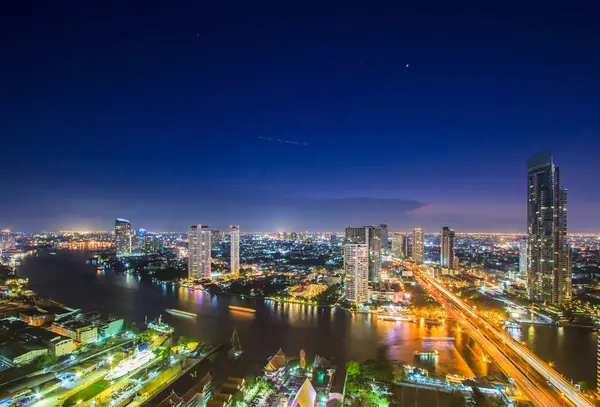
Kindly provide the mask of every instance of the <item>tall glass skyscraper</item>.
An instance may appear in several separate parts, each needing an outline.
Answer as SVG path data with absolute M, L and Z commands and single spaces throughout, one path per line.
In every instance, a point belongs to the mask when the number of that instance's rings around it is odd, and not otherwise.
M 571 298 L 571 268 L 570 249 L 567 239 L 567 191 L 560 187 L 559 169 L 549 151 L 545 151 L 530 157 L 528 161 L 527 210 L 527 253 L 528 257 L 527 272 L 527 289 L 531 300 L 550 303 L 555 305 L 563 303 Z
M 358 244 L 346 243 L 344 249 L 345 292 L 347 300 L 357 304 L 362 304 L 368 300 L 368 286 L 369 264 L 369 252 L 368 245 L 364 244 Z
M 446 226 L 441 229 L 440 244 L 440 266 L 452 270 L 456 268 L 455 261 L 455 254 L 454 245 L 455 231 Z
M 424 261 L 424 234 L 422 228 L 414 228 L 412 232 L 412 260 L 418 264 L 422 264 Z
M 190 227 L 189 235 L 188 254 L 188 278 L 194 279 L 207 278 L 211 278 L 211 231 L 209 227 L 205 225 L 194 225 Z
M 129 221 L 118 217 L 115 221 L 115 233 L 116 253 L 117 257 L 126 256 L 131 255 L 132 249 L 131 245 L 132 233 L 131 225 Z
M 230 259 L 231 275 L 238 275 L 239 273 L 239 226 L 235 226 L 231 225 L 230 228 L 230 241 L 231 245 L 230 254 Z

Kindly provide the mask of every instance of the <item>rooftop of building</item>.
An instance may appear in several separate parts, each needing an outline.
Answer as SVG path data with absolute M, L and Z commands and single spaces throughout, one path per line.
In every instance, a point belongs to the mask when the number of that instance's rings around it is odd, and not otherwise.
M 10 360 L 12 360 L 20 356 L 35 350 L 46 350 L 46 348 L 38 344 L 32 343 L 24 343 L 16 341 L 12 341 L 5 344 L 0 347 L 0 354 Z

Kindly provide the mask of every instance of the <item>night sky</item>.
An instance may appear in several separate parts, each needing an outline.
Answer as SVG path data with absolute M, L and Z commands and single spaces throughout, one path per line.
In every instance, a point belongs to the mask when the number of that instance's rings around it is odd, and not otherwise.
M 343 230 L 344 226 L 387 222 L 394 231 L 420 226 L 433 233 L 445 224 L 461 231 L 526 231 L 526 157 L 540 150 L 551 149 L 561 169 L 562 185 L 569 190 L 569 229 L 574 232 L 600 232 L 600 31 L 598 2 L 478 2 L 462 2 L 201 1 L 122 1 L 116 2 L 3 0 L 0 6 L 0 107 L 1 163 L 0 226 L 22 231 L 111 228 L 116 217 L 128 218 L 134 226 L 155 230 L 184 230 L 191 224 L 202 223 L 221 230 L 238 223 L 243 231 L 308 230 Z

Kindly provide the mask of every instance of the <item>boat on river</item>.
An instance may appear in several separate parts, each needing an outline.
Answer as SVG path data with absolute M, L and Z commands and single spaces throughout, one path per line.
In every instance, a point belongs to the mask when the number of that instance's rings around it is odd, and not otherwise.
M 188 317 L 190 318 L 197 317 L 197 314 L 189 312 L 176 309 L 166 309 L 166 313 L 167 312 L 170 314 L 178 316 Z
M 433 358 L 438 356 L 439 355 L 439 351 L 437 350 L 415 350 L 414 353 L 414 355 L 420 358 Z
M 112 380 L 117 379 L 145 365 L 155 358 L 156 356 L 150 349 L 146 349 L 141 351 L 136 350 L 136 352 L 130 357 L 122 361 L 104 377 L 104 380 Z
M 233 305 L 229 305 L 229 309 L 231 310 L 245 312 L 251 313 L 255 313 L 256 311 L 255 309 L 246 307 L 242 307 Z
M 158 319 L 156 321 L 152 321 L 146 324 L 148 328 L 153 330 L 162 334 L 169 335 L 173 333 L 175 329 L 162 321 L 162 315 L 160 315 Z

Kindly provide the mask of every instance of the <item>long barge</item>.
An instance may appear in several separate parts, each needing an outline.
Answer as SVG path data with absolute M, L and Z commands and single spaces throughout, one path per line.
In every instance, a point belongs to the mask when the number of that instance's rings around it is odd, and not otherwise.
M 166 312 L 171 313 L 169 314 L 187 317 L 197 317 L 197 314 L 185 311 L 174 309 L 166 309 Z
M 255 313 L 256 311 L 255 309 L 251 308 L 237 306 L 233 305 L 229 305 L 229 309 L 231 310 L 245 312 L 251 313 Z

